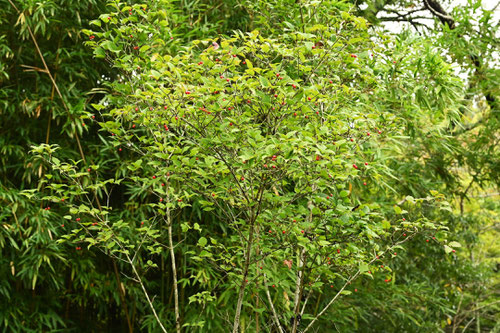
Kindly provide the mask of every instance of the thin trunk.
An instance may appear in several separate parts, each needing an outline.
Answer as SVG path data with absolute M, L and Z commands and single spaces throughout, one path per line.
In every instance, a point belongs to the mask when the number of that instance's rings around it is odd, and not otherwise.
M 167 333 L 167 331 L 163 325 L 154 307 L 145 287 L 139 274 L 137 271 L 135 266 L 131 259 L 127 256 L 128 261 L 132 268 L 134 274 L 142 289 L 148 303 L 153 313 L 153 314 L 163 333 Z
M 280 333 L 284 333 L 278 318 L 272 299 L 270 295 L 269 289 L 267 283 L 267 281 L 264 274 L 264 284 L 265 290 L 271 309 L 275 323 Z
M 233 333 L 238 333 L 241 313 L 242 304 L 246 285 L 246 281 L 248 274 L 251 257 L 251 250 L 253 242 L 254 235 L 255 229 L 253 217 L 251 219 L 252 223 L 248 243 L 246 249 L 245 258 L 245 262 L 243 271 L 243 275 L 239 291 L 237 305 L 236 310 L 233 327 Z
M 335 301 L 341 294 L 344 290 L 351 282 L 352 281 L 357 278 L 360 273 L 359 269 L 342 287 L 338 292 L 330 301 L 320 312 L 309 324 L 302 332 L 303 333 L 307 332 L 314 324 L 318 319 L 318 318 L 322 316 Z
M 259 313 L 260 312 L 256 312 L 256 333 L 260 333 Z M 256 303 L 256 309 L 260 308 L 259 307 L 259 303 L 260 297 L 259 299 L 259 295 L 257 292 Z M 256 256 L 258 257 L 260 254 L 260 250 L 259 246 L 257 246 L 256 251 Z M 257 225 L 256 230 L 256 237 L 258 240 L 259 236 L 259 229 Z M 259 275 L 259 271 L 257 268 L 257 275 Z M 258 267 L 260 264 L 260 262 L 258 262 L 257 265 Z
M 298 322 L 299 322 L 298 318 L 300 306 L 300 301 L 302 293 L 303 279 L 303 268 L 305 256 L 305 248 L 303 248 L 299 256 L 298 275 L 297 273 L 296 287 L 294 299 L 294 317 L 292 329 L 292 333 L 296 333 L 297 332 Z
M 167 216 L 169 224 L 168 227 L 168 234 L 169 244 L 171 259 L 171 264 L 173 277 L 174 301 L 175 310 L 176 332 L 181 333 L 180 323 L 179 308 L 179 301 L 177 275 L 177 271 L 172 236 L 172 223 L 170 215 L 167 210 Z
M 119 275 L 118 268 L 116 262 L 113 257 L 112 259 L 111 257 L 112 262 L 118 289 L 122 308 L 125 314 L 126 319 L 129 333 L 133 333 L 133 326 L 132 326 L 125 298 L 125 292 L 122 286 L 121 280 Z
M 306 249 L 302 247 L 299 257 L 298 271 L 296 283 L 296 287 L 294 301 L 294 318 L 292 328 L 292 333 L 297 333 L 298 322 L 299 322 L 298 318 L 300 306 L 300 301 L 302 297 L 303 283 L 303 269 L 306 253 Z M 312 223 L 313 215 L 313 208 L 314 208 L 312 200 L 309 200 L 307 205 L 309 209 L 309 213 L 308 220 L 309 224 Z M 312 192 L 314 193 L 316 190 L 316 185 L 312 185 Z

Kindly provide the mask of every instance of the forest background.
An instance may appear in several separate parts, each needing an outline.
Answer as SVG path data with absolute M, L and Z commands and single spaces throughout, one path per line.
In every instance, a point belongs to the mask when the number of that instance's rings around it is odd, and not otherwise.
M 500 148 L 498 3 L 382 0 L 357 2 L 326 0 L 128 1 L 0 0 L 0 326 L 3 332 L 175 332 L 500 332 L 500 267 L 499 220 Z

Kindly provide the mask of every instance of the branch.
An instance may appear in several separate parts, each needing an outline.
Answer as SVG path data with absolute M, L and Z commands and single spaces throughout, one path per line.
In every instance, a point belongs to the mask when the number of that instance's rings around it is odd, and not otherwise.
M 284 333 L 280 323 L 270 295 L 269 289 L 267 283 L 267 281 L 264 273 L 264 284 L 266 293 L 271 309 L 276 326 L 277 326 L 280 333 Z
M 425 7 L 431 11 L 434 15 L 438 17 L 440 21 L 444 24 L 446 24 L 451 28 L 449 29 L 454 29 L 455 27 L 455 20 L 450 16 L 448 14 L 444 9 L 437 1 L 433 0 L 423 0 L 424 2 Z

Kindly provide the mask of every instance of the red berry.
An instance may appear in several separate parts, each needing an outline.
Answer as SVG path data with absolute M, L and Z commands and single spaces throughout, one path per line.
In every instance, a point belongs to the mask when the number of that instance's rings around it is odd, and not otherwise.
M 76 218 L 76 220 L 77 222 L 81 220 L 80 218 Z
M 241 177 L 240 180 L 243 181 L 246 179 L 243 177 Z
M 304 230 L 301 230 L 301 233 L 304 234 Z
M 137 126 L 134 124 L 133 123 L 132 128 L 135 128 Z
M 403 236 L 406 237 L 406 233 L 404 233 Z
M 275 285 L 273 283 L 272 287 L 275 288 Z
M 362 184 L 365 186 L 368 184 L 365 182 Z
M 156 179 L 156 178 L 155 174 L 153 177 L 152 175 L 152 179 Z
M 311 97 L 306 98 L 310 101 L 311 99 Z
M 340 253 L 340 249 L 337 249 L 337 253 Z
M 64 227 L 66 225 L 62 224 L 61 227 Z
M 353 168 L 358 169 L 358 166 L 355 164 L 353 164 Z
M 188 95 L 192 92 L 189 91 L 186 91 L 185 94 Z
M 284 234 L 287 232 L 284 230 L 281 232 Z

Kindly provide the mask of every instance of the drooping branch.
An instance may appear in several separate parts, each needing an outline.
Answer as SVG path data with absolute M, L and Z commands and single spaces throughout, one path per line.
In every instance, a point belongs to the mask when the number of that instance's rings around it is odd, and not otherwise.
M 455 27 L 455 21 L 446 11 L 441 5 L 440 3 L 434 0 L 423 0 L 424 2 L 425 7 L 431 11 L 431 13 L 438 17 L 440 21 L 444 24 L 446 24 L 451 28 L 449 29 L 454 29 Z

